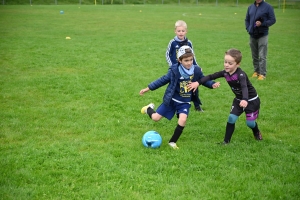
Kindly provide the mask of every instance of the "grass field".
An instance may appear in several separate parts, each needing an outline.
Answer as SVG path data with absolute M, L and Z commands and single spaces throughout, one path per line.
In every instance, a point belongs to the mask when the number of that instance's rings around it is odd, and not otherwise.
M 251 79 L 262 101 L 260 115 L 258 121 L 264 140 L 260 142 L 254 140 L 250 129 L 246 127 L 244 114 L 238 121 L 231 145 L 219 146 L 215 143 L 222 141 L 233 95 L 224 80 L 220 79 L 222 86 L 214 91 L 200 86 L 201 98 L 205 112 L 199 113 L 192 110 L 183 133 L 177 144 L 181 148 L 176 151 L 170 148 L 167 143 L 177 123 L 176 117 L 170 121 L 164 119 L 156 124 L 140 113 L 141 107 L 151 102 L 161 104 L 165 87 L 139 97 L 139 90 L 168 71 L 164 55 L 169 40 L 174 37 L 173 25 L 180 18 L 188 23 L 188 38 L 192 40 L 197 59 L 206 74 L 223 69 L 223 57 L 226 50 L 233 47 L 240 49 L 244 55 L 241 67 L 250 76 L 253 72 L 247 34 L 244 27 L 244 21 L 247 5 L 236 7 L 139 5 L 109 6 L 0 6 L 0 195 L 0 199 L 159 199 L 197 200 L 202 199 L 278 199 L 295 200 L 300 198 L 300 164 L 299 105 L 300 93 L 299 80 L 300 10 L 275 10 L 277 22 L 270 30 L 267 80 L 263 81 Z M 142 135 L 149 130 L 157 130 L 163 138 L 163 145 L 158 149 L 146 149 L 141 142 Z

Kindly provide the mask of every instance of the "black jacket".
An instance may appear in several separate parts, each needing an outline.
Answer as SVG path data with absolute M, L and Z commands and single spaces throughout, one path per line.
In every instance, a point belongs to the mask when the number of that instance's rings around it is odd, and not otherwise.
M 246 14 L 245 23 L 246 29 L 248 33 L 249 33 L 251 37 L 258 38 L 268 35 L 269 29 L 269 27 L 275 24 L 276 20 L 273 7 L 269 4 L 263 1 L 258 5 L 260 6 L 256 6 L 256 2 L 255 2 L 249 6 Z M 256 21 L 261 21 L 262 25 L 260 27 L 256 27 L 255 24 Z

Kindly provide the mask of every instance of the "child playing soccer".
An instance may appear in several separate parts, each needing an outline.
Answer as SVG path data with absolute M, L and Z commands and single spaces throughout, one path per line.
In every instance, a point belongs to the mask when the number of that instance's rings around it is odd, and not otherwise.
M 204 77 L 200 79 L 196 82 L 190 83 L 188 87 L 189 91 L 194 90 L 201 84 L 206 82 L 210 80 L 214 80 L 221 77 L 224 77 L 235 95 L 231 108 L 226 127 L 225 135 L 224 140 L 221 144 L 226 144 L 230 143 L 231 138 L 233 134 L 235 127 L 235 123 L 239 116 L 245 111 L 246 117 L 246 122 L 247 126 L 251 129 L 256 140 L 262 140 L 262 136 L 257 124 L 256 119 L 258 118 L 260 106 L 260 100 L 256 91 L 249 80 L 246 74 L 240 67 L 242 56 L 241 52 L 236 49 L 230 49 L 225 52 L 224 63 L 224 70 L 215 73 Z
M 187 118 L 189 113 L 192 91 L 188 91 L 187 86 L 191 81 L 195 81 L 200 79 L 204 76 L 201 70 L 198 66 L 193 65 L 193 60 L 194 56 L 193 51 L 190 46 L 182 46 L 178 51 L 177 57 L 179 62 L 175 64 L 170 67 L 167 74 L 156 80 L 150 83 L 147 88 L 145 88 L 140 91 L 140 95 L 142 95 L 150 90 L 155 90 L 167 84 L 169 84 L 166 90 L 163 98 L 163 102 L 155 112 L 154 109 L 154 104 L 150 103 L 149 105 L 145 106 L 141 109 L 141 114 L 148 114 L 150 118 L 154 121 L 159 121 L 163 116 L 169 120 L 173 119 L 172 118 L 176 112 L 178 118 L 178 124 L 176 127 L 173 135 L 169 141 L 169 144 L 172 148 L 177 149 L 176 143 L 182 133 L 186 123 Z M 215 83 L 214 81 L 206 81 L 203 85 L 209 88 L 213 88 L 218 87 L 219 83 Z
M 187 31 L 187 23 L 181 20 L 177 20 L 175 24 L 175 32 L 176 36 L 172 39 L 170 41 L 167 47 L 166 54 L 166 60 L 170 68 L 173 65 L 178 63 L 177 57 L 177 53 L 179 48 L 184 45 L 190 46 L 193 50 L 192 42 L 186 37 Z M 192 99 L 196 111 L 203 111 L 201 107 L 202 103 L 199 97 L 199 92 L 197 89 L 193 94 Z M 194 54 L 193 64 L 199 66 L 196 61 L 195 55 Z

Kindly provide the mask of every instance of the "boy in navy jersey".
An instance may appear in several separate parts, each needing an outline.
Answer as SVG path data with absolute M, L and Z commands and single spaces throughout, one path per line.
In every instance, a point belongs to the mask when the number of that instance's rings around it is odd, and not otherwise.
M 192 42 L 186 37 L 187 31 L 187 23 L 181 20 L 177 20 L 175 24 L 175 32 L 176 36 L 172 39 L 170 41 L 167 47 L 166 54 L 165 54 L 167 62 L 170 68 L 173 65 L 178 63 L 177 57 L 177 53 L 179 48 L 184 45 L 190 46 L 193 50 Z M 193 93 L 192 99 L 196 111 L 203 111 L 201 107 L 202 103 L 199 97 L 199 92 L 198 90 Z M 199 66 L 196 61 L 195 55 L 194 54 L 193 64 Z
M 155 112 L 154 109 L 154 104 L 150 103 L 149 105 L 145 106 L 141 109 L 141 114 L 148 114 L 150 118 L 154 121 L 159 121 L 163 116 L 169 120 L 173 119 L 172 118 L 176 112 L 178 119 L 178 124 L 175 130 L 173 135 L 169 141 L 169 144 L 172 148 L 177 149 L 176 143 L 184 129 L 189 112 L 190 107 L 190 103 L 192 95 L 192 91 L 188 91 L 188 83 L 201 79 L 204 75 L 199 67 L 193 64 L 193 60 L 194 56 L 193 51 L 190 46 L 182 46 L 179 50 L 177 55 L 179 62 L 175 64 L 170 67 L 167 74 L 152 82 L 145 88 L 140 91 L 140 95 L 142 95 L 150 90 L 155 90 L 167 84 L 169 84 L 166 90 L 163 98 L 163 102 Z M 219 83 L 215 83 L 214 81 L 207 81 L 202 84 L 209 88 L 215 88 L 219 86 Z
M 236 49 L 230 49 L 225 52 L 224 63 L 224 70 L 215 73 L 204 77 L 200 79 L 196 82 L 190 83 L 188 87 L 189 91 L 194 90 L 201 84 L 210 80 L 214 80 L 221 77 L 224 77 L 235 95 L 235 97 L 232 104 L 230 113 L 228 118 L 224 140 L 221 144 L 228 144 L 230 141 L 234 131 L 235 127 L 235 123 L 239 116 L 245 111 L 246 117 L 246 122 L 247 126 L 251 129 L 256 140 L 262 140 L 262 136 L 258 127 L 256 120 L 258 116 L 260 107 L 260 100 L 256 91 L 249 80 L 245 72 L 239 67 L 242 59 L 242 55 L 240 51 Z

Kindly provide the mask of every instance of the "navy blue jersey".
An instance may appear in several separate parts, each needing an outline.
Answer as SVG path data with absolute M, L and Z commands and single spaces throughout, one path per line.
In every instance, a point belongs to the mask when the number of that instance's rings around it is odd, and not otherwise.
M 188 83 L 190 83 L 194 76 L 195 75 L 193 75 L 186 79 L 181 76 L 177 82 L 176 88 L 175 89 L 175 93 L 173 95 L 172 99 L 177 102 L 180 103 L 190 103 L 192 94 L 192 91 L 188 91 L 187 85 L 188 87 Z
M 232 91 L 235 95 L 237 99 L 242 100 L 248 100 L 256 97 L 257 93 L 254 87 L 253 87 L 246 74 L 241 68 L 237 68 L 237 70 L 231 75 L 224 70 L 206 76 L 202 78 L 198 81 L 200 85 L 201 84 L 209 80 L 214 80 L 221 77 L 225 77 L 226 80 Z
M 178 63 L 177 56 L 178 49 L 182 46 L 186 45 L 191 47 L 193 49 L 192 43 L 188 38 L 184 38 L 186 39 L 182 41 L 178 41 L 177 37 L 174 37 L 169 43 L 166 52 L 166 60 L 169 66 L 171 66 Z M 199 66 L 196 61 L 195 54 L 194 52 L 194 57 L 193 64 Z

